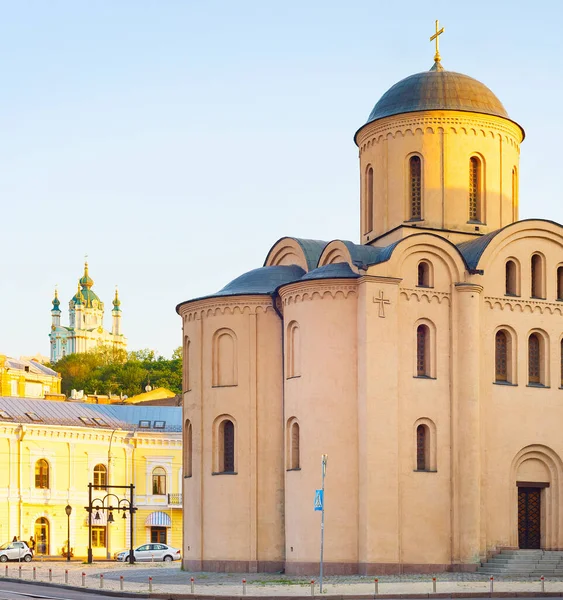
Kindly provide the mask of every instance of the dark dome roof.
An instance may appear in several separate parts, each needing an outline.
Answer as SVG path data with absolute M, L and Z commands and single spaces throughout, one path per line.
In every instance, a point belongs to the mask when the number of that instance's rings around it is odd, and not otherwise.
M 508 114 L 501 102 L 490 89 L 480 82 L 466 75 L 454 72 L 442 70 L 431 70 L 412 75 L 400 81 L 391 87 L 379 100 L 370 114 L 367 123 L 389 116 L 412 112 L 428 110 L 456 110 L 480 113 L 508 118 Z

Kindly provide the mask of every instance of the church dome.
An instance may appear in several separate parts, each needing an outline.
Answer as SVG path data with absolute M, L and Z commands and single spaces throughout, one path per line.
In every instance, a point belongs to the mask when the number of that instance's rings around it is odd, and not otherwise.
M 500 101 L 490 89 L 482 83 L 466 75 L 450 71 L 443 70 L 438 62 L 439 67 L 434 66 L 430 71 L 415 74 L 403 79 L 391 87 L 379 100 L 370 114 L 366 124 L 382 118 L 406 113 L 429 110 L 451 110 L 473 112 L 508 118 L 508 113 Z
M 85 262 L 84 270 L 84 274 L 83 275 L 80 279 L 79 281 L 80 285 L 84 288 L 90 288 L 93 286 L 94 282 L 90 276 L 89 275 L 88 268 L 88 264 L 89 263 Z

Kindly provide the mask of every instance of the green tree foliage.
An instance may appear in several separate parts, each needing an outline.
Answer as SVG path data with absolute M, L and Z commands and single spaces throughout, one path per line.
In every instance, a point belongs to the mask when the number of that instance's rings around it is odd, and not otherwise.
M 153 388 L 164 387 L 177 394 L 181 394 L 182 380 L 182 357 L 181 348 L 177 348 L 169 360 L 148 349 L 129 352 L 102 346 L 87 353 L 67 355 L 51 366 L 62 375 L 62 392 L 69 396 L 73 389 L 82 390 L 88 394 L 120 394 L 131 396 L 144 392 L 146 385 L 150 384 Z

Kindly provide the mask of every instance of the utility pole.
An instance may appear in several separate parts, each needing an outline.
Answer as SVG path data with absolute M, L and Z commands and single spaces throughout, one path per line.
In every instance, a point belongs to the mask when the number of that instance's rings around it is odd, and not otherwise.
M 320 594 L 324 593 L 323 592 L 323 570 L 324 548 L 324 526 L 325 504 L 325 479 L 328 455 L 323 453 L 322 458 L 322 473 L 321 500 L 322 504 L 321 513 L 321 532 L 320 555 L 320 566 L 319 589 Z

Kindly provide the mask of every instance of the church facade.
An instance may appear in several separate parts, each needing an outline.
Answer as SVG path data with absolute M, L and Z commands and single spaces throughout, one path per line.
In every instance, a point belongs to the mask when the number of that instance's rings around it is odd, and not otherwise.
M 384 94 L 354 138 L 359 149 L 361 243 L 282 238 L 270 249 L 263 266 L 242 275 L 215 294 L 179 304 L 184 340 L 184 567 L 191 570 L 274 571 L 314 575 L 319 567 L 320 515 L 312 510 L 315 491 L 321 484 L 321 455 L 328 455 L 325 488 L 325 573 L 377 574 L 445 570 L 474 571 L 481 560 L 502 548 L 563 549 L 563 227 L 541 219 L 519 221 L 519 154 L 524 132 L 485 85 L 467 76 L 444 70 L 438 54 L 431 70 L 402 79 Z
M 79 279 L 77 291 L 69 303 L 69 326 L 61 325 L 61 318 L 60 301 L 56 289 L 51 311 L 52 319 L 50 337 L 50 359 L 53 364 L 68 354 L 79 353 L 84 353 L 103 345 L 125 350 L 127 346 L 127 340 L 121 331 L 121 313 L 120 302 L 117 289 L 113 302 L 111 331 L 105 330 L 103 325 L 104 311 L 104 304 L 92 289 L 94 282 L 89 275 L 88 264 L 86 261 L 83 276 Z

